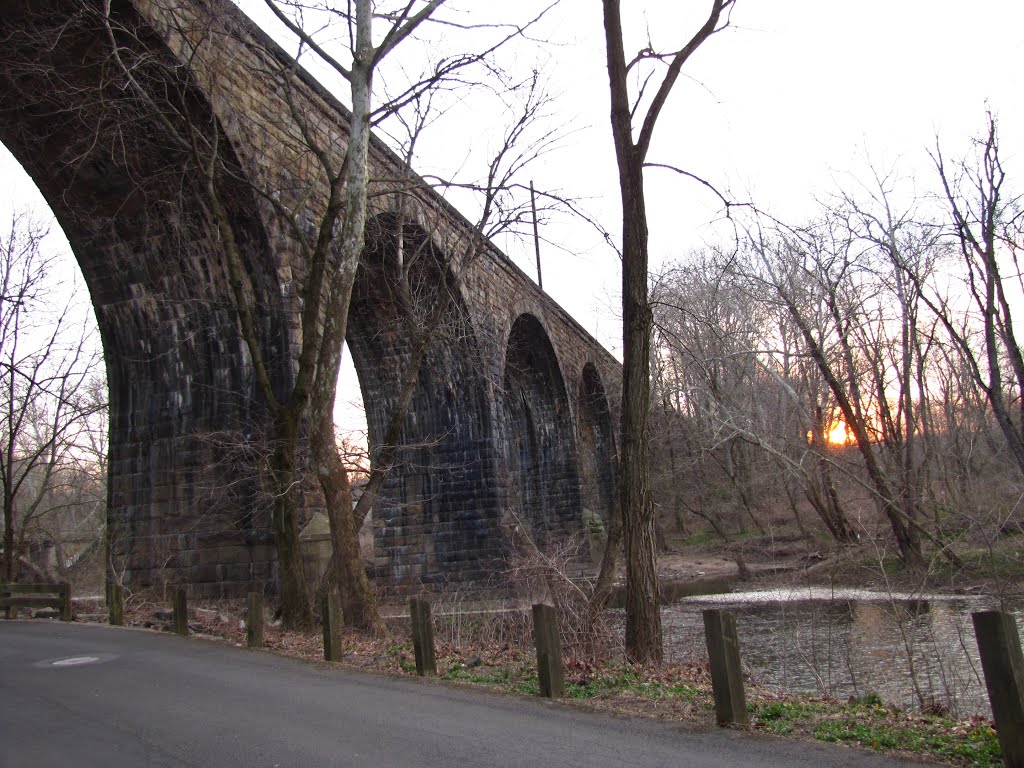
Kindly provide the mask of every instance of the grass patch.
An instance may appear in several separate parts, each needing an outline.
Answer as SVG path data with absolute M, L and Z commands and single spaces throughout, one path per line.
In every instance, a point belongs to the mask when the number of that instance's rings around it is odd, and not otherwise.
M 982 578 L 1006 584 L 1020 584 L 1024 577 L 1024 544 L 1019 537 L 1007 537 L 997 542 L 992 549 L 982 548 L 957 552 L 964 566 L 963 570 L 955 568 L 947 561 L 936 562 L 935 569 L 938 578 L 952 579 L 966 574 L 974 578 Z
M 869 694 L 861 699 L 847 702 L 794 698 L 757 703 L 750 707 L 756 729 L 780 735 L 808 735 L 822 741 L 855 745 L 881 751 L 893 751 L 921 755 L 956 765 L 983 768 L 995 768 L 1003 764 L 996 735 L 988 721 L 980 718 L 967 721 L 956 721 L 936 716 L 911 713 L 883 705 L 877 695 Z
M 702 530 L 693 533 L 683 538 L 678 541 L 679 545 L 683 547 L 698 546 L 703 546 L 715 543 L 721 543 L 721 538 L 712 530 Z
M 956 765 L 983 768 L 996 768 L 1002 764 L 997 738 L 989 722 L 980 718 L 968 721 L 956 721 L 938 716 L 911 713 L 884 704 L 879 695 L 869 692 L 859 698 L 844 702 L 810 697 L 760 698 L 753 688 L 748 706 L 755 729 L 781 736 L 795 736 L 858 746 L 870 749 L 916 755 Z M 706 670 L 697 666 L 667 666 L 649 669 L 624 664 L 570 659 L 566 661 L 566 699 L 599 702 L 616 710 L 673 717 L 681 708 L 692 713 L 714 709 Z M 532 654 L 517 654 L 489 659 L 477 666 L 468 667 L 451 658 L 444 679 L 484 685 L 519 694 L 539 695 L 539 688 Z
M 643 698 L 655 700 L 673 698 L 711 706 L 711 696 L 707 686 L 694 682 L 691 676 L 692 672 L 681 668 L 666 667 L 656 671 L 633 667 L 623 664 L 598 663 L 571 659 L 566 662 L 566 698 L 573 700 L 613 700 L 620 697 Z M 468 667 L 451 659 L 447 671 L 442 675 L 443 679 L 491 686 L 512 692 L 533 695 L 539 694 L 536 668 L 532 658 L 524 656 L 503 660 L 493 659 L 478 666 Z

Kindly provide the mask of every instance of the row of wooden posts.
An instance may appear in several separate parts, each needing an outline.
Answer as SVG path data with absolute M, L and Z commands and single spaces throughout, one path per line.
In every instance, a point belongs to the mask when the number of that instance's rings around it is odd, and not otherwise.
M 984 611 L 971 614 L 999 741 L 1007 768 L 1024 768 L 1024 660 L 1015 618 L 1012 614 L 996 611 Z M 720 726 L 747 726 L 749 721 L 735 614 L 725 610 L 710 609 L 703 611 L 703 617 L 717 721 Z M 538 604 L 532 610 L 540 696 L 560 699 L 565 693 L 565 680 L 556 612 L 553 606 Z M 437 676 L 437 670 L 431 606 L 427 600 L 414 598 L 409 602 L 417 675 L 427 677 Z M 321 605 L 325 661 L 340 661 L 342 657 L 341 631 L 342 615 L 337 594 L 324 595 Z M 261 648 L 263 644 L 264 610 L 262 593 L 251 592 L 248 596 L 247 643 L 249 648 Z M 183 636 L 188 634 L 186 591 L 178 586 L 172 595 L 174 631 Z M 120 625 L 123 620 L 123 599 L 120 586 L 112 584 L 108 587 L 109 623 Z

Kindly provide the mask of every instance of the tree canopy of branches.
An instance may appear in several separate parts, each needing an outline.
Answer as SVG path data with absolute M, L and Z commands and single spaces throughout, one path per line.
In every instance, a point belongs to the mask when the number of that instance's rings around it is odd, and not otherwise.
M 730 481 L 729 495 L 744 505 L 751 493 L 736 477 L 762 477 L 758 498 L 784 498 L 802 526 L 798 508 L 805 500 L 837 542 L 851 544 L 873 529 L 869 507 L 886 523 L 906 568 L 921 572 L 934 554 L 960 564 L 954 546 L 959 538 L 976 534 L 988 542 L 1000 530 L 1016 530 L 1019 520 L 1020 359 L 1012 315 L 1024 294 L 1019 274 L 1020 208 L 1007 191 L 1006 173 L 1000 160 L 995 121 L 991 117 L 973 155 L 953 163 L 934 150 L 938 195 L 907 193 L 912 184 L 895 170 L 869 169 L 866 182 L 850 185 L 822 203 L 818 215 L 800 226 L 788 225 L 757 212 L 741 245 L 706 249 L 669 268 L 655 280 L 656 384 L 673 428 L 665 439 L 675 439 L 699 485 L 683 503 L 728 536 L 721 512 L 709 514 L 704 503 L 719 476 Z M 1008 466 L 1016 470 L 1018 481 L 1006 483 Z

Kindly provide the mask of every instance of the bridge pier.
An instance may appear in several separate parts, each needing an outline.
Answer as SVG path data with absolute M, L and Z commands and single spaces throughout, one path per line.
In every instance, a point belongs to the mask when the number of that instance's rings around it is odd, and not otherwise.
M 277 394 L 286 398 L 293 384 L 305 266 L 289 230 L 265 201 L 270 195 L 292 195 L 316 222 L 324 197 L 313 163 L 304 163 L 281 87 L 288 58 L 228 0 L 114 0 L 110 15 L 125 31 L 121 54 L 140 63 L 159 103 L 136 99 L 112 77 L 99 0 L 11 0 L 0 20 L 0 138 L 35 181 L 67 236 L 82 269 L 96 313 L 108 372 L 110 415 L 107 510 L 112 554 L 126 582 L 134 586 L 189 583 L 192 595 L 217 597 L 273 589 L 278 578 L 264 470 L 268 416 L 233 306 L 234 290 L 202 175 L 177 130 L 219 147 L 224 170 L 216 181 L 246 266 L 246 285 L 258 310 L 257 344 Z M 429 246 L 434 270 L 421 276 L 427 290 L 451 289 L 454 300 L 427 353 L 402 430 L 399 460 L 374 508 L 376 582 L 398 593 L 493 581 L 508 550 L 507 525 L 522 519 L 539 541 L 578 529 L 583 504 L 606 517 L 613 506 L 615 446 L 613 410 L 619 379 L 619 363 L 491 244 L 451 277 L 473 227 L 425 185 L 402 198 L 416 213 L 413 235 Z M 372 271 L 389 257 L 386 237 L 369 246 L 350 321 L 350 344 L 366 405 L 371 444 L 383 440 L 411 341 L 408 325 Z M 287 84 L 340 164 L 348 112 L 311 77 L 301 74 Z M 404 166 L 379 140 L 372 141 L 371 163 L 375 177 L 396 179 Z M 379 194 L 374 211 L 385 235 L 394 202 Z M 306 512 L 322 506 L 313 479 L 306 478 Z M 188 29 L 215 31 L 196 44 Z

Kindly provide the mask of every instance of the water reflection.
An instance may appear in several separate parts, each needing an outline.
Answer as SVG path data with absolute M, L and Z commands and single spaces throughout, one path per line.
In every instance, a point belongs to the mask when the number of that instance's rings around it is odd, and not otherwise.
M 787 691 L 825 694 L 840 698 L 876 693 L 885 700 L 910 708 L 926 708 L 959 716 L 990 713 L 969 613 L 993 607 L 989 601 L 943 595 L 894 595 L 851 590 L 805 589 L 728 594 L 689 598 L 663 608 L 666 659 L 683 662 L 706 658 L 701 610 L 710 607 L 728 608 L 736 613 L 744 665 L 758 684 Z

